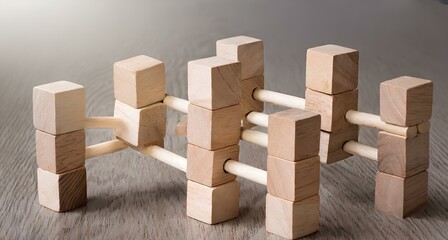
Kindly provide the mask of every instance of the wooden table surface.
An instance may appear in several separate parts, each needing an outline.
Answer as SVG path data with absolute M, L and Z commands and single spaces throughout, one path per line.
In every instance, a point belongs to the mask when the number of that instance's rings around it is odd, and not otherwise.
M 32 88 L 37 85 L 60 80 L 68 80 L 84 85 L 87 91 L 87 116 L 105 116 L 113 114 L 113 96 L 112 63 L 142 53 L 166 62 L 168 93 L 187 99 L 187 61 L 214 55 L 216 40 L 241 34 L 261 38 L 265 44 L 265 88 L 302 97 L 305 90 L 305 56 L 307 48 L 332 43 L 360 50 L 360 68 L 359 91 L 360 111 L 379 113 L 379 82 L 403 75 L 410 75 L 433 80 L 435 89 L 431 134 L 428 206 L 405 220 L 384 216 L 374 210 L 374 179 L 377 168 L 375 162 L 355 157 L 333 165 L 323 165 L 321 169 L 321 204 L 320 231 L 308 239 L 448 239 L 448 107 L 448 6 L 437 0 L 317 1 L 204 1 L 143 1 L 127 2 L 99 0 L 63 2 L 41 1 L 26 3 L 19 1 L 0 2 L 0 239 L 182 239 L 280 239 L 264 231 L 266 187 L 241 179 L 240 218 L 211 226 L 186 217 L 186 179 L 184 173 L 130 150 L 90 160 L 86 163 L 88 182 L 88 205 L 73 211 L 59 214 L 39 206 L 37 196 L 34 129 L 32 123 Z M 167 136 L 164 143 L 168 149 L 185 157 L 186 139 L 174 137 L 174 126 L 181 115 L 170 110 Z M 242 142 L 241 162 L 266 169 L 266 149 Z M 107 130 L 88 130 L 88 145 L 112 139 L 112 133 Z M 376 130 L 362 128 L 359 141 L 375 147 Z M 267 104 L 265 112 L 271 113 L 282 109 Z

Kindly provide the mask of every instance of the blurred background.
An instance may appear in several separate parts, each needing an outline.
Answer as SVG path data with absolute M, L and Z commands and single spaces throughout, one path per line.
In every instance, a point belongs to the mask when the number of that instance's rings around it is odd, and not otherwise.
M 448 74 L 448 7 L 446 0 L 337 0 L 294 1 L 238 0 L 217 1 L 201 0 L 119 1 L 113 0 L 49 1 L 0 0 L 0 191 L 0 239 L 79 238 L 83 237 L 112 239 L 135 238 L 167 239 L 176 238 L 201 239 L 277 239 L 264 231 L 265 187 L 242 180 L 241 205 L 241 217 L 212 227 L 185 217 L 185 175 L 158 162 L 128 150 L 87 162 L 89 205 L 69 213 L 56 214 L 40 206 L 37 201 L 36 168 L 34 149 L 34 129 L 32 125 L 32 87 L 62 79 L 85 85 L 87 93 L 87 116 L 112 116 L 114 103 L 112 73 L 113 62 L 143 54 L 162 60 L 167 66 L 167 93 L 187 99 L 187 61 L 215 55 L 216 40 L 239 35 L 245 35 L 262 39 L 265 47 L 265 88 L 304 98 L 306 49 L 330 43 L 360 50 L 359 110 L 379 114 L 379 83 L 403 75 L 408 75 L 433 80 L 435 90 L 432 122 L 430 182 L 428 207 L 411 218 L 400 220 L 381 215 L 373 210 L 375 163 L 356 157 L 321 169 L 321 230 L 309 238 L 315 239 L 340 238 L 369 239 L 388 238 L 399 239 L 446 238 L 448 234 L 448 168 L 447 160 Z M 266 150 L 243 143 L 241 161 L 265 169 Z M 170 112 L 168 134 L 165 147 L 185 156 L 185 138 L 175 138 L 172 130 L 179 117 L 178 113 Z M 88 131 L 88 145 L 113 138 L 110 131 Z M 359 141 L 376 147 L 376 132 L 362 129 Z M 278 107 L 266 105 L 266 113 L 278 111 Z

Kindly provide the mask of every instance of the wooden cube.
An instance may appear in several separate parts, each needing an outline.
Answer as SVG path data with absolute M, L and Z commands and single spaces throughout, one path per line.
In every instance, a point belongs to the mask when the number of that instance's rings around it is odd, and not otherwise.
M 427 121 L 431 118 L 432 112 L 433 86 L 432 81 L 418 78 L 404 76 L 381 83 L 380 88 L 380 116 L 383 121 L 397 125 L 404 126 L 412 126 Z
M 290 161 L 297 161 L 309 158 L 318 155 L 319 151 L 320 123 L 320 115 L 316 113 L 298 109 L 289 109 L 284 111 L 279 112 L 269 115 L 268 136 L 268 154 L 280 158 Z
M 164 145 L 164 139 L 166 132 L 166 105 L 162 103 L 157 103 L 143 108 L 137 109 L 132 107 L 117 100 L 116 99 L 115 105 L 114 116 L 120 118 L 124 123 L 122 127 L 114 130 L 114 134 L 119 138 L 133 146 L 140 146 L 157 145 L 163 147 Z
M 218 57 L 211 57 L 188 62 L 188 96 L 190 103 L 200 106 L 207 109 L 214 110 L 227 107 L 234 105 L 239 104 L 241 100 L 241 66 L 239 62 L 229 59 Z
M 224 163 L 230 159 L 235 160 L 239 160 L 239 146 L 235 145 L 228 147 L 212 151 L 190 144 L 188 144 L 187 149 L 187 179 L 207 186 L 212 187 L 216 186 L 235 180 L 236 176 L 232 174 L 228 173 L 224 171 Z
M 319 194 L 320 174 L 320 165 L 319 156 L 312 157 L 308 159 L 296 162 L 285 160 L 269 155 L 267 159 L 267 172 L 268 178 L 267 185 L 268 193 L 273 196 L 281 198 L 293 202 L 302 200 Z
M 293 239 L 309 235 L 318 231 L 319 225 L 319 214 L 320 200 L 318 195 L 296 202 L 292 202 L 267 194 L 266 199 L 266 231 L 288 239 Z
M 187 216 L 209 224 L 214 224 L 226 221 L 238 217 L 239 213 L 239 207 L 240 185 L 238 181 L 232 181 L 216 187 L 208 187 L 192 181 L 188 181 L 187 186 Z
M 236 105 L 212 111 L 190 103 L 188 111 L 188 117 L 187 136 L 188 142 L 192 144 L 208 150 L 214 150 L 238 144 L 240 137 L 240 128 L 241 124 L 240 119 L 240 105 Z
M 427 171 L 425 171 L 407 178 L 403 178 L 385 173 L 377 172 L 376 176 L 375 199 L 375 208 L 379 211 L 399 218 L 403 218 L 408 216 L 415 211 L 423 207 L 427 201 L 428 181 L 428 175 Z
M 345 114 L 350 110 L 357 110 L 358 106 L 358 91 L 357 89 L 335 95 L 329 95 L 308 89 L 306 91 L 306 110 L 315 112 L 321 114 L 321 129 L 327 132 L 333 132 L 353 126 L 345 120 Z
M 84 166 L 61 174 L 55 174 L 38 168 L 37 172 L 38 182 L 38 191 L 39 203 L 43 206 L 58 212 L 64 212 L 83 206 L 87 203 L 87 189 L 86 170 Z
M 175 135 L 178 136 L 187 136 L 187 130 L 188 120 L 188 116 L 186 115 L 182 115 L 179 121 L 176 125 L 175 130 Z
M 34 125 L 36 129 L 55 135 L 62 134 L 82 129 L 84 129 L 85 119 L 85 107 L 86 105 L 85 90 L 83 86 L 73 83 L 65 81 L 60 81 L 34 87 L 33 92 L 33 115 Z
M 165 68 L 164 63 L 156 59 L 146 56 L 141 55 L 117 62 L 114 65 L 114 90 L 115 98 L 120 101 L 135 108 L 140 108 L 163 100 L 165 96 Z
M 65 172 L 84 166 L 85 160 L 85 129 L 59 135 L 53 135 L 37 130 L 36 131 L 36 156 L 37 164 L 39 168 L 50 172 L 59 174 Z
M 321 163 L 330 164 L 343 160 L 352 156 L 352 155 L 348 153 L 343 150 L 343 145 L 347 142 L 351 140 L 358 141 L 358 137 L 359 127 L 354 125 L 353 126 L 334 132 L 328 133 L 330 132 L 321 131 L 320 140 L 320 150 L 319 154 Z
M 263 75 L 264 71 L 264 58 L 263 41 L 255 38 L 244 36 L 239 36 L 220 40 L 216 42 L 217 56 L 231 59 L 237 61 L 241 62 L 241 75 L 242 79 L 248 79 L 256 76 Z
M 245 116 L 252 111 L 263 112 L 264 108 L 264 103 L 260 101 L 255 100 L 253 97 L 253 92 L 257 89 L 264 89 L 264 74 L 259 76 L 248 79 L 243 80 L 241 84 L 242 94 L 241 102 L 242 122 L 242 126 L 244 130 L 256 126 L 246 120 Z
M 382 131 L 378 133 L 378 170 L 382 172 L 402 177 L 408 177 L 426 170 L 429 166 L 429 133 L 419 134 L 413 138 L 408 138 L 390 133 Z
M 326 45 L 313 48 L 307 50 L 306 73 L 306 86 L 311 89 L 328 94 L 338 94 L 356 89 L 358 84 L 358 70 L 359 52 L 356 50 L 334 45 Z

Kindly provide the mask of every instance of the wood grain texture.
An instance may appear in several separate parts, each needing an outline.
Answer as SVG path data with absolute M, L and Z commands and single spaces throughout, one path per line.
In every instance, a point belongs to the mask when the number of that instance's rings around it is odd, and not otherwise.
M 241 85 L 241 105 L 242 125 L 242 129 L 246 129 L 254 127 L 255 125 L 247 121 L 245 117 L 248 113 L 252 111 L 263 112 L 264 108 L 264 103 L 260 101 L 255 100 L 253 97 L 253 93 L 255 89 L 264 89 L 264 74 L 259 76 L 242 80 Z
M 351 126 L 351 127 L 334 132 L 328 133 L 330 132 L 321 131 L 320 138 L 320 146 L 319 151 L 320 159 L 321 163 L 332 164 L 350 157 L 351 155 L 343 150 L 343 144 L 351 140 L 358 141 L 359 127 L 357 126 Z

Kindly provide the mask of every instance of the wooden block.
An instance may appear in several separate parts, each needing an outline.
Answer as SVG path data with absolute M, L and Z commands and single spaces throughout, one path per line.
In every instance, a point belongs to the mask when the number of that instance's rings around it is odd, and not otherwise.
M 192 144 L 208 150 L 214 150 L 238 144 L 240 137 L 240 129 L 241 125 L 240 118 L 240 105 L 236 105 L 212 111 L 201 107 L 190 104 L 188 111 L 188 117 L 187 136 L 188 142 Z
M 43 206 L 58 212 L 64 212 L 83 206 L 87 203 L 87 189 L 86 170 L 84 166 L 61 174 L 55 174 L 38 168 L 37 172 L 38 182 L 38 191 L 39 203 Z
M 53 135 L 37 130 L 36 131 L 36 156 L 37 164 L 39 168 L 50 172 L 59 174 L 65 172 L 84 166 L 85 160 L 85 129 L 59 135 Z
M 236 176 L 232 174 L 224 172 L 224 163 L 230 159 L 238 161 L 239 157 L 239 146 L 235 145 L 228 147 L 212 151 L 190 144 L 188 144 L 187 149 L 187 179 L 207 186 L 212 187 L 216 186 L 235 180 Z
M 234 105 L 239 104 L 241 100 L 241 66 L 239 62 L 221 57 L 211 57 L 188 62 L 188 96 L 190 103 L 200 106 L 207 109 L 214 110 L 227 107 Z
M 429 133 L 422 134 L 418 134 L 417 137 L 412 138 L 408 138 L 382 131 L 378 133 L 378 170 L 382 172 L 402 177 L 408 177 L 426 170 L 429 166 Z
M 416 175 L 407 178 L 403 178 L 385 173 L 377 172 L 376 176 L 375 199 L 375 207 L 378 211 L 400 218 L 408 217 L 410 214 L 424 206 L 427 200 L 428 182 L 428 174 L 426 170 Z
M 321 163 L 330 164 L 343 160 L 352 156 L 352 155 L 348 153 L 343 150 L 343 145 L 347 142 L 351 140 L 358 141 L 358 137 L 359 127 L 354 125 L 348 128 L 329 133 L 321 130 L 320 141 L 320 150 L 319 154 Z
M 267 172 L 268 178 L 267 185 L 268 193 L 274 196 L 293 202 L 302 200 L 319 194 L 320 174 L 320 165 L 319 156 L 312 157 L 308 159 L 296 162 L 293 162 L 268 155 L 267 162 Z
M 83 86 L 73 83 L 65 81 L 60 81 L 34 87 L 33 92 L 33 115 L 34 125 L 36 129 L 55 135 L 62 134 L 82 129 L 84 129 L 85 115 L 85 107 L 86 103 L 85 94 L 85 90 Z
M 427 121 L 431 118 L 432 112 L 433 86 L 432 81 L 418 78 L 404 76 L 381 83 L 380 88 L 380 116 L 383 121 L 397 125 L 404 126 L 412 126 Z
M 115 98 L 120 101 L 135 108 L 141 108 L 157 102 L 161 102 L 165 96 L 165 67 L 163 62 L 144 55 L 134 57 L 114 63 L 114 90 Z
M 264 103 L 260 101 L 255 100 L 253 97 L 253 92 L 257 89 L 264 89 L 264 74 L 259 76 L 248 79 L 243 80 L 241 84 L 242 95 L 241 102 L 242 122 L 242 126 L 244 130 L 256 126 L 246 120 L 245 116 L 252 111 L 263 112 L 264 110 Z
M 353 126 L 345 120 L 345 115 L 348 110 L 357 110 L 358 106 L 358 91 L 357 89 L 339 94 L 335 95 L 329 95 L 311 90 L 312 89 L 306 89 L 306 110 L 315 112 L 321 114 L 321 129 L 327 132 L 333 132 Z
M 220 40 L 216 42 L 217 56 L 231 59 L 237 61 L 241 62 L 241 75 L 242 79 L 247 79 L 258 76 L 264 74 L 264 58 L 263 41 L 255 38 L 244 36 L 239 36 Z
M 175 135 L 178 136 L 187 136 L 187 131 L 188 119 L 187 115 L 182 115 L 179 121 L 176 125 L 175 130 Z
M 298 109 L 289 109 L 284 111 L 279 112 L 269 115 L 268 136 L 268 154 L 280 158 L 291 161 L 297 161 L 309 158 L 318 155 L 319 151 L 320 123 L 320 115 L 312 112 Z
M 358 70 L 359 52 L 356 50 L 335 45 L 326 45 L 308 49 L 307 53 L 306 70 L 306 84 L 307 88 L 324 93 L 333 95 L 353 90 L 357 88 L 358 84 Z
M 164 144 L 164 139 L 166 131 L 166 105 L 162 103 L 157 103 L 143 108 L 137 109 L 132 107 L 117 100 L 116 99 L 115 105 L 114 116 L 120 118 L 124 123 L 122 127 L 114 130 L 114 134 L 119 138 L 133 146 L 140 146 L 157 145 L 163 148 Z
M 318 195 L 296 202 L 292 202 L 267 194 L 266 199 L 266 231 L 288 239 L 294 239 L 308 235 L 318 231 L 319 225 L 319 214 L 320 200 Z
M 187 216 L 209 224 L 214 224 L 226 221 L 238 217 L 239 213 L 239 207 L 240 185 L 238 181 L 234 181 L 215 187 L 208 187 L 192 181 L 188 181 L 187 186 Z

